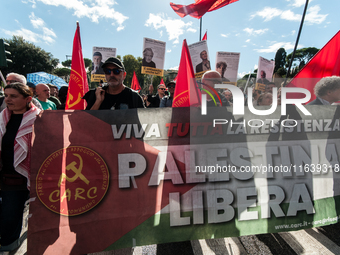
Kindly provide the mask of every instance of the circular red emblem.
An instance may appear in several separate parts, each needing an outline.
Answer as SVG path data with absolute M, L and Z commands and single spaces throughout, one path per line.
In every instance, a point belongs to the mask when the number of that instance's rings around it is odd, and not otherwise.
M 103 198 L 108 190 L 109 182 L 109 172 L 106 164 L 99 154 L 88 148 L 80 146 L 71 146 L 59 150 L 53 153 L 44 161 L 39 170 L 36 180 L 37 184 L 36 189 L 38 197 L 43 204 L 50 210 L 56 213 L 67 216 L 73 216 L 82 214 L 94 208 Z

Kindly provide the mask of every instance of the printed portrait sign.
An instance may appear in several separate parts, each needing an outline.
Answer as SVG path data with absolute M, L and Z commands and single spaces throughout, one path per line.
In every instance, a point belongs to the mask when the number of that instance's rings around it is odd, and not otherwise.
M 216 59 L 215 70 L 219 72 L 220 73 L 222 78 L 222 82 L 226 84 L 231 84 L 236 85 L 237 79 L 238 69 L 240 57 L 240 53 L 228 52 L 217 52 L 216 55 Z
M 100 82 L 102 79 L 105 83 L 105 75 L 102 66 L 107 59 L 111 57 L 116 57 L 116 48 L 100 47 L 93 47 L 92 56 L 92 61 L 91 80 L 93 82 Z
M 206 40 L 203 40 L 188 46 L 191 57 L 194 70 L 196 79 L 197 78 L 201 78 L 204 73 L 209 70 L 213 70 L 211 65 L 208 51 L 207 42 Z
M 262 57 L 259 57 L 258 70 L 256 80 L 256 85 L 255 89 L 258 90 L 265 91 L 266 85 L 268 85 L 268 83 L 272 81 L 272 78 L 275 66 L 275 61 L 268 60 Z
M 144 38 L 143 45 L 143 53 L 142 68 L 141 73 L 143 74 L 147 74 L 159 76 L 163 76 L 164 70 L 164 63 L 165 57 L 166 43 L 164 42 L 148 38 Z

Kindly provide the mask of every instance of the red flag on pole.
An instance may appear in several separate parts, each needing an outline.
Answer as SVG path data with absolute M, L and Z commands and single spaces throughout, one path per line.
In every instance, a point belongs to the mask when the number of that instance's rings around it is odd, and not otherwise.
M 313 90 L 315 85 L 321 78 L 335 75 L 340 77 L 340 29 L 335 36 L 317 53 L 315 55 L 300 71 L 286 87 L 294 87 L 305 88 L 311 92 L 311 97 L 310 101 L 314 100 L 316 97 Z M 289 98 L 300 98 L 303 96 L 298 93 L 289 93 Z
M 68 91 L 65 109 L 84 110 L 86 106 L 86 102 L 82 98 L 87 91 L 89 90 L 88 86 L 87 77 L 82 51 L 79 23 L 77 21 L 77 27 L 74 38 L 73 43 L 73 47 L 71 67 L 71 71 Z
M 173 102 L 172 107 L 180 107 L 199 106 L 201 102 L 200 101 L 200 92 L 197 86 L 194 73 L 191 59 L 189 51 L 186 40 L 184 40 L 183 43 L 180 63 L 178 73 L 176 79 L 176 85 L 173 98 Z
M 134 70 L 131 86 L 131 90 L 132 89 L 136 91 L 140 92 L 141 88 L 136 75 Z
M 207 32 L 206 32 L 203 37 L 202 40 L 203 42 L 203 40 L 207 40 Z
M 163 78 L 162 77 L 160 84 L 165 85 Z
M 206 12 L 210 12 L 218 9 L 234 2 L 239 1 L 237 0 L 195 0 L 195 3 L 188 5 L 179 5 L 172 3 L 170 3 L 170 5 L 175 12 L 181 17 L 183 18 L 187 15 L 189 15 L 195 18 L 200 19 Z

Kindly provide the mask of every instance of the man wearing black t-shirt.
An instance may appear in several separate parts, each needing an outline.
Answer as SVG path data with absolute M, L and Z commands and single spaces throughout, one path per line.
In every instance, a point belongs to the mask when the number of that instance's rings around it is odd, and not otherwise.
M 108 86 L 103 87 L 99 87 L 86 93 L 83 98 L 87 101 L 87 105 L 86 110 L 100 110 L 109 109 L 114 110 L 119 109 L 144 108 L 144 104 L 142 99 L 140 95 L 136 92 L 125 86 L 123 82 L 126 76 L 125 68 L 123 64 L 119 59 L 111 57 L 105 61 L 105 62 L 102 66 Z

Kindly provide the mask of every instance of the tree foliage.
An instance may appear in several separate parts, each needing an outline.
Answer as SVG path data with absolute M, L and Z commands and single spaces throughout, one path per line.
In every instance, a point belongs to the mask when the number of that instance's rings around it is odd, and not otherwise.
M 13 39 L 3 39 L 11 45 L 5 48 L 11 53 L 10 59 L 14 62 L 8 64 L 8 68 L 3 68 L 2 71 L 6 74 L 10 72 L 15 72 L 21 74 L 25 76 L 29 73 L 40 72 L 40 71 L 50 73 L 55 69 L 59 62 L 58 58 L 53 58 L 53 55 L 36 46 L 35 45 L 24 40 L 23 37 L 17 36 L 13 36 Z
M 275 72 L 282 77 L 285 75 L 286 75 L 287 71 L 285 68 L 286 67 L 281 67 Z
M 71 67 L 72 60 L 71 59 L 69 60 L 63 61 L 62 64 L 64 67 Z
M 85 69 L 86 68 L 90 68 L 91 67 L 92 69 L 92 60 L 88 58 L 84 58 Z
M 60 77 L 65 76 L 69 76 L 71 71 L 71 69 L 63 67 L 64 68 L 57 68 L 53 71 L 53 75 L 54 74 Z
M 92 67 L 92 60 L 87 58 L 84 58 L 84 62 L 85 68 L 89 68 Z M 65 60 L 67 61 L 63 61 L 62 64 L 65 67 L 70 67 L 71 69 L 72 60 Z
M 280 68 L 285 66 L 287 53 L 286 52 L 284 48 L 281 48 L 277 50 L 275 57 L 275 64 L 274 73 L 278 71 Z
M 304 48 L 296 50 L 295 55 L 293 61 L 294 65 L 297 65 L 299 68 L 300 70 L 319 50 L 320 49 L 313 47 L 306 47 L 308 48 Z M 288 67 L 291 60 L 292 56 L 293 53 L 290 53 L 286 58 L 286 67 Z
M 63 67 L 64 68 L 58 68 L 54 69 L 53 74 L 57 76 L 62 78 L 63 79 L 68 83 L 69 82 L 71 69 Z
M 127 72 L 126 77 L 124 83 L 126 85 L 130 87 L 131 87 L 132 78 L 133 76 L 133 72 L 135 71 L 137 76 L 137 74 L 139 69 L 140 69 L 141 65 L 136 58 L 132 55 L 127 55 L 123 56 L 123 63 L 125 68 L 126 74 Z

